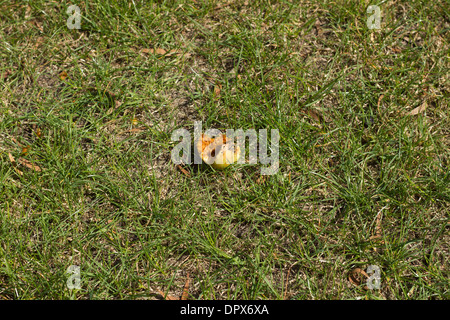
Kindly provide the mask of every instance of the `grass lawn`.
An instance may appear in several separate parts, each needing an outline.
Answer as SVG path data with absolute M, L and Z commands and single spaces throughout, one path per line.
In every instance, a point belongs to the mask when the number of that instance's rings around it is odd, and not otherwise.
M 450 4 L 446 1 L 296 1 L 242 0 L 104 1 L 96 0 L 48 1 L 0 0 L 0 299 L 158 299 L 180 297 L 188 279 L 188 299 L 449 299 L 450 127 Z M 170 153 L 179 142 L 171 140 L 172 132 L 183 127 L 193 133 L 194 121 L 202 121 L 202 129 L 277 129 L 280 135 L 278 171 L 272 175 L 261 175 L 262 164 L 236 164 L 217 172 L 207 165 L 175 165 Z M 380 29 L 369 29 L 367 22 L 375 13 L 366 12 L 369 4 L 380 7 Z M 80 29 L 72 28 L 75 14 L 66 10 L 76 4 L 81 12 Z M 70 266 L 79 266 L 79 273 L 66 272 Z M 374 265 L 379 272 L 369 272 Z

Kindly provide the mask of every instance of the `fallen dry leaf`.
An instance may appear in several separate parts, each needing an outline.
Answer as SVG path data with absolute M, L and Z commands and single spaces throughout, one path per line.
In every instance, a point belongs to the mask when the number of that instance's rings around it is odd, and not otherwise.
M 19 158 L 18 161 L 20 164 L 28 168 L 38 172 L 42 171 L 40 167 L 23 158 Z
M 378 112 L 380 112 L 380 108 L 381 102 L 384 97 L 383 93 L 382 95 L 380 95 L 378 99 L 377 106 Z
M 187 273 L 187 277 L 183 290 L 182 296 L 179 298 L 170 295 L 166 295 L 160 290 L 158 290 L 158 291 L 165 300 L 187 300 L 188 298 L 188 294 L 190 282 L 190 278 L 189 273 Z
M 382 234 L 381 233 L 381 214 L 378 214 L 376 218 L 376 224 L 375 228 L 376 232 L 376 236 L 377 238 L 381 238 Z
M 381 214 L 381 210 L 376 217 L 375 226 L 375 235 L 372 236 L 368 239 L 370 240 L 378 242 L 376 243 L 384 244 L 384 240 L 382 240 L 382 234 L 381 221 L 382 217 Z M 379 252 L 379 248 L 375 246 L 374 248 L 373 248 L 375 252 Z
M 172 296 L 168 295 L 164 295 L 164 294 L 165 293 L 160 290 L 158 290 L 158 291 L 164 299 L 165 300 L 180 300 L 179 298 Z
M 60 79 L 64 81 L 68 76 L 67 72 L 66 71 L 62 71 L 59 75 Z
M 11 163 L 15 163 L 15 159 L 14 158 L 11 154 L 12 153 L 8 153 L 9 161 L 10 159 Z
M 134 128 L 129 130 L 126 132 L 135 133 L 141 132 L 145 130 L 145 128 Z
M 262 175 L 258 178 L 257 178 L 256 182 L 257 184 L 261 184 L 265 183 L 267 179 L 267 175 Z
M 140 51 L 144 53 L 149 53 L 162 55 L 166 54 L 167 51 L 165 49 L 159 48 L 154 49 L 152 48 L 145 48 Z
M 217 84 L 214 88 L 214 98 L 218 98 L 220 95 L 222 87 L 220 84 Z
M 186 300 L 188 299 L 188 295 L 190 280 L 189 273 L 187 273 L 187 277 L 186 281 L 181 298 L 181 300 Z
M 362 276 L 366 278 L 367 280 L 369 277 L 369 276 L 365 271 L 360 268 L 354 268 L 349 274 L 348 278 L 351 283 L 357 286 L 358 286 L 361 284 L 362 280 Z M 367 290 L 369 288 L 366 286 L 363 288 Z
M 31 17 L 32 7 L 31 9 L 30 5 L 27 5 L 25 12 L 25 19 L 29 19 Z
M 14 137 L 11 137 L 11 140 L 20 147 L 22 147 L 22 144 L 17 141 Z
M 190 177 L 190 173 L 180 165 L 178 163 L 177 167 L 182 173 L 188 177 Z
M 286 300 L 286 295 L 288 287 L 288 282 L 290 274 L 290 271 L 292 266 L 290 267 L 289 267 L 286 278 L 285 288 L 283 296 L 283 300 Z
M 160 48 L 155 48 L 157 49 L 150 49 L 150 52 L 153 53 L 163 55 L 167 53 L 168 52 L 164 49 Z
M 42 136 L 42 132 L 40 128 L 37 128 L 35 132 L 36 136 L 39 138 L 43 137 Z
M 183 53 L 177 50 L 173 49 L 168 51 L 164 49 L 160 48 L 152 49 L 154 48 L 145 48 L 140 50 L 143 53 L 150 53 L 160 55 L 164 55 L 168 57 L 172 56 L 173 55 L 183 55 Z M 186 52 L 185 56 L 188 57 L 191 55 L 187 53 Z
M 407 115 L 416 115 L 426 110 L 427 106 L 427 102 L 426 101 L 424 102 L 419 106 L 410 111 Z
M 28 21 L 28 24 L 33 25 L 42 33 L 44 32 L 42 25 L 42 22 L 40 22 L 35 19 Z
M 323 118 L 321 114 L 316 110 L 312 109 L 308 109 L 307 112 L 310 117 L 319 122 L 322 122 L 323 120 Z
M 12 164 L 14 169 L 19 175 L 23 175 L 23 172 L 18 169 L 17 170 L 15 158 L 10 154 L 12 153 L 8 153 L 8 155 L 9 159 Z
M 119 133 L 121 135 L 127 133 L 138 133 L 146 130 L 146 128 L 144 127 L 140 127 L 138 128 L 134 128 L 123 131 Z
M 27 146 L 22 148 L 21 154 L 24 155 L 26 155 L 31 148 L 31 145 L 29 145 Z

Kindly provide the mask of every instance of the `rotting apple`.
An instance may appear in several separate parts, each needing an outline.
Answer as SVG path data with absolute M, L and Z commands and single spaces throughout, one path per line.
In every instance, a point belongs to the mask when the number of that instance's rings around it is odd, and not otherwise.
M 234 146 L 231 139 L 224 134 L 216 138 L 212 138 L 205 134 L 202 134 L 196 145 L 197 152 L 199 153 L 203 161 L 208 164 L 212 167 L 217 170 L 223 170 L 231 164 L 237 162 L 240 156 L 240 149 L 238 146 Z

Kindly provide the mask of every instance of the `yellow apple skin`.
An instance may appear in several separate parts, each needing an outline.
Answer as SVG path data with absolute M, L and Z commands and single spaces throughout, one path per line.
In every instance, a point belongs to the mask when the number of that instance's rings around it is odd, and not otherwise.
M 226 145 L 220 145 L 222 146 L 216 148 L 216 153 L 218 149 L 220 147 L 219 151 L 220 150 L 217 157 L 216 158 L 215 162 L 211 164 L 212 167 L 217 170 L 223 170 L 229 166 L 229 165 L 234 163 L 238 161 L 240 155 L 240 151 L 239 147 L 236 146 L 236 152 L 232 152 L 232 148 L 227 151 Z M 221 158 L 223 163 L 219 163 Z
M 208 164 L 216 170 L 223 170 L 231 164 L 237 162 L 240 156 L 240 148 L 236 146 L 233 153 L 233 144 L 226 144 L 231 140 L 224 135 L 221 137 L 213 139 L 208 136 L 204 134 L 199 140 L 196 145 L 198 153 L 200 154 L 203 161 Z M 210 156 L 215 157 L 215 161 L 211 164 Z

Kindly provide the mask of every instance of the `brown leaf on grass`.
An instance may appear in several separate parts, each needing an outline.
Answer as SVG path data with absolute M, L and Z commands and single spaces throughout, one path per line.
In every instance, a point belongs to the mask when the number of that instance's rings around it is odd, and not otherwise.
M 380 112 L 380 108 L 381 102 L 384 97 L 383 93 L 382 95 L 380 95 L 378 99 L 377 106 L 378 112 Z
M 375 235 L 371 237 L 371 239 L 375 239 L 380 238 L 382 237 L 381 222 L 381 212 L 377 215 L 375 225 Z
M 216 84 L 218 85 L 215 85 L 214 90 L 214 98 L 218 98 L 220 95 L 222 87 L 220 84 Z
M 170 295 L 166 295 L 160 290 L 158 290 L 158 291 L 165 300 L 188 300 L 188 294 L 190 282 L 190 277 L 189 273 L 187 273 L 187 277 L 183 290 L 182 296 L 179 298 Z
M 26 155 L 31 148 L 31 145 L 29 145 L 24 147 L 23 146 L 21 153 L 22 155 Z
M 23 175 L 23 172 L 18 169 L 17 170 L 15 158 L 13 157 L 11 153 L 8 153 L 8 155 L 9 159 L 12 164 L 14 169 L 19 175 Z
M 127 133 L 138 133 L 146 130 L 146 128 L 144 127 L 140 127 L 138 128 L 134 128 L 123 131 L 119 133 L 121 135 Z
M 11 140 L 20 147 L 22 147 L 22 144 L 19 142 L 13 137 L 11 137 Z
M 160 48 L 152 49 L 154 48 L 145 48 L 140 51 L 144 53 L 149 53 L 163 55 L 167 53 L 168 52 L 164 49 Z
M 164 299 L 165 300 L 180 300 L 179 298 L 172 296 L 163 294 L 165 293 L 160 290 L 158 290 L 158 291 Z
M 375 235 L 371 236 L 369 239 L 369 240 L 374 241 L 380 244 L 384 244 L 384 240 L 382 240 L 382 231 L 381 222 L 382 218 L 381 211 L 378 214 L 375 221 Z M 375 246 L 374 248 L 373 248 L 375 252 L 379 252 L 379 248 Z
M 424 102 L 419 106 L 415 108 L 408 113 L 406 114 L 409 115 L 416 115 L 426 110 L 427 106 L 427 102 L 426 101 Z
M 153 53 L 161 55 L 164 55 L 168 52 L 164 49 L 160 48 L 155 48 L 157 49 L 150 49 L 150 52 Z
M 357 286 L 359 286 L 362 282 L 363 279 L 361 278 L 365 277 L 367 280 L 369 277 L 369 276 L 365 271 L 360 268 L 354 268 L 349 274 L 348 278 L 351 283 Z M 367 289 L 367 286 L 365 286 L 364 289 Z
M 259 184 L 263 184 L 265 183 L 267 179 L 267 175 L 261 175 L 261 176 L 257 178 L 256 183 Z
M 316 20 L 315 25 L 316 30 L 317 32 L 317 36 L 321 36 L 323 33 L 323 29 L 321 27 L 321 22 L 320 20 Z
M 140 50 L 142 51 L 140 52 L 148 54 L 149 53 L 159 55 L 164 55 L 168 57 L 172 56 L 173 55 L 184 55 L 182 54 L 184 53 L 174 49 L 168 51 L 164 49 L 160 48 L 155 48 L 157 49 L 151 48 L 145 48 Z M 190 54 L 185 54 L 186 57 L 190 56 Z
M 290 274 L 290 272 L 292 265 L 288 270 L 286 278 L 285 288 L 283 296 L 283 300 L 286 300 L 286 295 L 288 287 L 288 282 Z
M 187 300 L 188 298 L 188 293 L 189 289 L 190 279 L 189 273 L 187 273 L 187 277 L 185 285 L 183 289 L 183 294 L 182 292 L 181 300 Z
M 29 19 L 31 16 L 32 9 L 30 5 L 27 5 L 27 6 L 25 10 L 25 16 L 24 14 L 25 19 Z
M 35 26 L 42 34 L 44 31 L 42 26 L 42 22 L 39 21 L 35 19 L 28 21 L 28 24 Z
M 307 112 L 308 115 L 315 120 L 319 122 L 321 122 L 323 121 L 323 117 L 317 110 L 313 109 L 308 109 Z
M 59 75 L 60 79 L 64 81 L 68 76 L 67 72 L 66 71 L 62 71 Z
M 188 177 L 190 177 L 190 173 L 180 165 L 179 164 L 175 167 L 177 167 L 177 169 L 179 169 L 182 173 Z
M 40 128 L 37 128 L 35 132 L 36 136 L 39 138 L 43 137 L 42 136 L 42 132 Z
M 131 133 L 138 133 L 143 131 L 146 129 L 143 127 L 139 128 L 133 128 L 131 129 L 126 131 L 126 132 Z
M 40 166 L 35 165 L 31 162 L 30 161 L 23 158 L 19 158 L 18 161 L 20 164 L 28 168 L 39 172 L 43 170 L 39 167 Z

